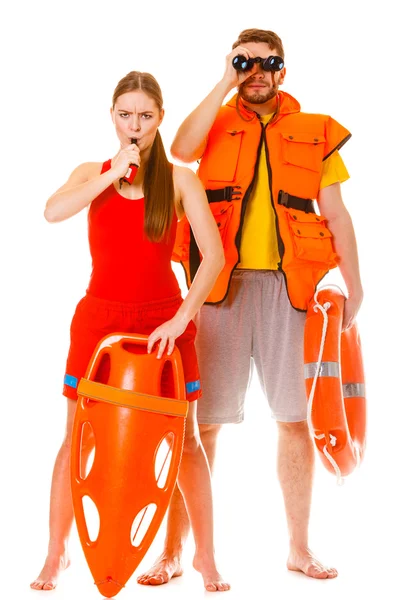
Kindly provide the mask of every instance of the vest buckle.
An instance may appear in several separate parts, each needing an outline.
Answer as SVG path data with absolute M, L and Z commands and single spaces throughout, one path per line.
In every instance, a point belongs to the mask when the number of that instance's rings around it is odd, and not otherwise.
M 237 190 L 241 190 L 241 186 L 226 186 L 223 190 L 223 199 L 226 200 L 230 201 L 238 199 L 241 197 L 241 191 L 234 191 Z
M 289 201 L 289 195 L 288 193 L 283 191 L 284 190 L 280 190 L 278 196 L 278 204 L 283 206 L 288 207 Z

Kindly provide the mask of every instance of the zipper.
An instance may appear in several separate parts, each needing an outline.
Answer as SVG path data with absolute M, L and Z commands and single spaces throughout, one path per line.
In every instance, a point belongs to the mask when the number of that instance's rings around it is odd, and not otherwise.
M 274 202 L 274 195 L 272 189 L 272 170 L 271 163 L 269 159 L 269 152 L 268 148 L 266 130 L 264 137 L 265 151 L 265 156 L 267 160 L 268 178 L 269 188 L 271 200 L 272 207 L 275 214 L 275 225 L 276 235 L 278 242 L 278 250 L 281 261 L 278 264 L 278 269 L 283 275 L 285 282 L 287 296 L 291 306 L 299 312 L 308 312 L 300 308 L 297 308 L 293 305 L 289 295 L 289 291 L 287 281 L 286 274 L 282 267 L 283 256 L 285 253 L 285 245 L 281 236 L 281 233 L 279 229 L 279 221 Z M 265 131 L 268 126 L 273 120 L 273 117 L 265 126 Z
M 260 120 L 260 122 L 262 130 L 259 144 L 257 152 L 257 156 L 252 179 L 243 197 L 241 209 L 241 213 L 239 225 L 235 238 L 235 244 L 238 254 L 238 260 L 231 271 L 225 296 L 220 301 L 212 303 L 210 302 L 205 302 L 204 304 L 219 305 L 227 298 L 230 288 L 231 282 L 235 268 L 240 262 L 240 248 L 244 218 L 248 201 L 254 185 L 257 176 L 264 134 L 264 127 Z M 258 119 L 260 119 L 259 115 L 256 113 Z
M 283 273 L 282 264 L 283 257 L 285 250 L 284 244 L 282 238 L 280 234 L 279 223 L 277 214 L 273 199 L 272 176 L 272 168 L 271 168 L 269 151 L 266 136 L 266 130 L 270 122 L 265 125 L 264 136 L 264 142 L 269 182 L 270 196 L 271 203 L 275 216 L 275 226 L 277 237 L 278 246 L 278 250 L 280 258 L 280 262 L 278 264 L 278 270 Z M 285 277 L 285 283 L 286 281 L 286 275 Z
M 260 120 L 261 129 L 262 129 L 260 140 L 257 152 L 257 156 L 252 179 L 243 197 L 241 209 L 241 213 L 238 231 L 235 237 L 235 244 L 237 248 L 239 260 L 235 265 L 234 268 L 240 263 L 240 247 L 242 236 L 242 232 L 244 219 L 247 206 L 257 175 L 263 141 L 264 133 L 264 126 Z M 258 119 L 260 119 L 259 115 L 256 113 Z
M 266 129 L 273 119 L 265 125 L 264 136 L 264 141 L 267 165 L 269 183 L 271 204 L 275 215 L 275 226 L 277 237 L 278 246 L 278 250 L 280 257 L 280 261 L 277 266 L 279 271 L 283 274 L 286 288 L 287 296 L 291 305 L 296 311 L 301 312 L 307 312 L 302 309 L 295 308 L 291 301 L 288 290 L 288 286 L 286 274 L 282 267 L 283 258 L 285 251 L 285 247 L 280 233 L 279 222 L 277 212 L 275 207 L 273 198 L 272 177 L 272 170 L 270 162 L 270 156 L 266 136 Z
M 222 299 L 217 302 L 206 302 L 203 304 L 212 305 L 220 305 L 225 300 L 228 295 L 234 271 L 236 267 L 240 262 L 240 248 L 244 218 L 248 201 L 252 191 L 257 175 L 263 141 L 264 133 L 264 125 L 261 123 L 259 114 L 255 113 L 260 123 L 262 130 L 259 144 L 257 152 L 257 156 L 252 179 L 243 197 L 242 202 L 240 220 L 238 230 L 235 237 L 235 244 L 238 254 L 238 260 L 231 270 L 226 293 Z

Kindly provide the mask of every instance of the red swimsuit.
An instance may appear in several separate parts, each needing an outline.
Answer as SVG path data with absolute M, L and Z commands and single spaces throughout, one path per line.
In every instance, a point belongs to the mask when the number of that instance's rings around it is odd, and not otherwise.
M 173 318 L 182 302 L 179 285 L 171 266 L 171 259 L 175 238 L 177 220 L 174 216 L 169 235 L 159 243 L 149 242 L 144 233 L 144 199 L 130 200 L 120 195 L 113 185 L 111 185 L 91 203 L 88 215 L 89 244 L 92 258 L 92 272 L 86 296 L 78 303 L 71 325 L 71 342 L 67 363 L 63 394 L 71 399 L 77 399 L 76 389 L 80 378 L 84 376 L 86 369 L 97 343 L 108 334 L 118 332 L 149 334 L 161 324 Z M 190 322 L 184 333 L 175 342 L 181 353 L 185 376 L 187 400 L 195 400 L 201 396 L 200 381 L 194 344 L 196 329 L 194 323 Z M 102 173 L 110 169 L 111 163 L 110 159 L 103 164 Z
M 169 236 L 163 241 L 159 243 L 150 242 L 144 232 L 144 199 L 130 200 L 120 195 L 114 186 L 110 186 L 91 203 L 88 216 L 88 225 L 89 243 L 93 268 L 87 292 L 99 298 L 123 302 L 141 302 L 168 298 L 180 293 L 180 289 L 171 265 L 171 258 L 175 238 L 177 221 L 175 213 Z M 111 161 L 107 161 L 103 166 L 102 173 L 110 169 Z

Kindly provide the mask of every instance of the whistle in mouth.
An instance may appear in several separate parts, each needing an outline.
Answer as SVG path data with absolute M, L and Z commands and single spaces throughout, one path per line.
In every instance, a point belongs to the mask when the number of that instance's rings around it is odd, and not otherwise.
M 138 165 L 131 163 L 129 167 L 127 172 L 123 178 L 121 178 L 120 182 L 126 182 L 130 184 L 132 184 L 136 175 L 138 169 Z M 131 138 L 131 142 L 132 144 L 136 144 L 137 143 L 137 139 L 135 138 Z

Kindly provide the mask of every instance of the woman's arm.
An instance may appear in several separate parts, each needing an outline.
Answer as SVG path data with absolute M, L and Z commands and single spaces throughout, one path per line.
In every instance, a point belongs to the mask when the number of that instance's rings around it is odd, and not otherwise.
M 173 351 L 175 339 L 184 332 L 188 324 L 204 303 L 225 263 L 225 258 L 219 231 L 209 207 L 204 189 L 200 181 L 194 173 L 188 168 L 174 166 L 174 181 L 180 197 L 181 204 L 190 224 L 202 258 L 198 271 L 184 300 L 173 319 L 157 328 L 149 337 L 148 348 L 149 353 L 155 342 L 160 339 L 161 341 L 157 357 L 161 357 L 168 342 L 168 355 Z
M 58 222 L 70 218 L 85 208 L 101 193 L 114 182 L 125 175 L 131 163 L 140 165 L 140 157 L 139 150 L 135 144 L 131 144 L 125 148 L 120 150 L 112 162 L 111 169 L 100 175 L 100 163 L 83 163 L 74 170 L 65 184 L 61 187 L 51 196 L 47 202 L 44 214 L 47 221 L 52 222 Z
M 115 179 L 114 173 L 110 170 L 100 175 L 99 171 L 102 166 L 98 163 L 83 163 L 74 170 L 65 184 L 58 189 L 48 200 L 45 209 L 44 215 L 47 221 L 52 222 L 60 222 L 73 216 L 89 205 L 92 201 L 95 198 L 111 184 Z
M 225 263 L 224 252 L 218 228 L 210 210 L 204 189 L 199 179 L 190 169 L 183 167 L 175 167 L 178 173 L 177 179 L 181 192 L 181 203 L 192 229 L 199 250 L 203 258 L 186 297 L 178 312 L 177 316 L 183 319 L 188 323 L 195 315 L 203 304 L 213 287 L 217 278 Z

